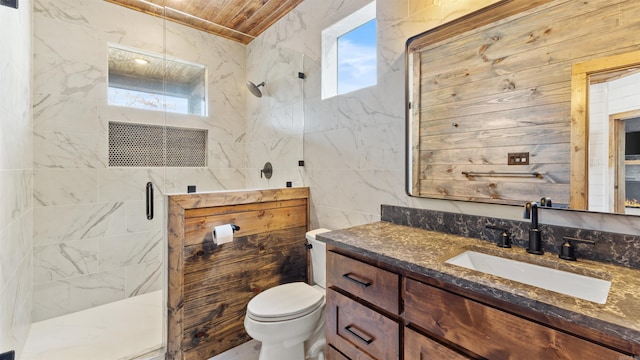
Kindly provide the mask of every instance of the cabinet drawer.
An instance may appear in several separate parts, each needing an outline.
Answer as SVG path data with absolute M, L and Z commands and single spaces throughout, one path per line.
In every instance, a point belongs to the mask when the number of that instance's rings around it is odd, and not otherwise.
M 459 345 L 476 354 L 491 359 L 591 359 L 595 360 L 606 359 L 622 359 L 627 357 L 623 354 L 577 337 L 547 327 L 435 287 L 406 278 L 404 292 L 406 321 Z
M 327 341 L 351 359 L 365 359 L 369 358 L 385 360 L 399 359 L 399 324 L 383 315 L 331 289 L 327 289 Z
M 399 314 L 399 275 L 342 255 L 329 251 L 327 254 L 327 287 L 335 286 L 348 292 L 353 295 L 392 313 Z
M 330 345 L 326 347 L 326 359 L 329 360 L 350 360 L 350 359 L 342 354 L 338 351 L 332 346 L 331 347 Z
M 409 328 L 405 328 L 404 337 L 404 360 L 411 360 L 434 359 L 465 360 L 471 359 L 469 357 L 462 355 L 455 351 Z

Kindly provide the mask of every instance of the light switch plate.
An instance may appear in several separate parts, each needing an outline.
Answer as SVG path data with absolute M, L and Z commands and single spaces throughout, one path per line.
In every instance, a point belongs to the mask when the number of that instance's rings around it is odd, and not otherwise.
M 508 153 L 508 165 L 529 165 L 529 152 L 522 152 L 520 153 Z
M 13 8 L 18 9 L 18 0 L 0 0 L 0 5 L 11 7 Z M 1 357 L 0 360 L 3 360 Z

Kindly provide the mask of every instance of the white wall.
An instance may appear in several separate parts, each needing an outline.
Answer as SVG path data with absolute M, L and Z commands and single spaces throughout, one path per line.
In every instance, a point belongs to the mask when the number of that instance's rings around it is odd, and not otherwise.
M 404 45 L 408 38 L 487 5 L 498 2 L 494 0 L 442 0 L 438 6 L 432 1 L 410 0 L 377 0 L 378 35 L 378 85 L 322 101 L 320 95 L 321 31 L 366 4 L 368 0 L 305 0 L 302 4 L 259 37 L 264 44 L 274 44 L 303 52 L 305 72 L 304 99 L 305 132 L 304 136 L 305 184 L 312 189 L 312 227 L 341 228 L 378 220 L 380 215 L 380 204 L 386 204 L 498 217 L 517 220 L 522 219 L 523 209 L 519 207 L 483 204 L 466 202 L 411 198 L 404 193 L 404 172 L 405 152 L 404 128 L 405 116 L 404 101 L 405 72 Z M 541 221 L 553 224 L 634 233 L 639 229 L 637 218 L 556 210 L 542 210 Z
M 0 34 L 0 353 L 14 349 L 19 353 L 23 347 L 29 328 L 32 297 L 32 233 L 33 229 L 32 180 L 32 152 L 31 75 L 31 28 L 32 0 L 21 0 L 18 10 L 0 5 L 0 23 L 2 27 Z
M 640 109 L 640 74 L 634 74 L 623 78 L 593 85 L 589 89 L 589 209 L 593 211 L 613 211 L 613 193 L 607 190 L 612 188 L 611 179 L 609 172 L 609 115 Z M 638 213 L 637 209 L 627 209 L 627 213 Z

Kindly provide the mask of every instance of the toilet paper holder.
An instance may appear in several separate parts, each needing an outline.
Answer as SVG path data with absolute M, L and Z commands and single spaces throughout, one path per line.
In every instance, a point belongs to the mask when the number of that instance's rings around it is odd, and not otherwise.
M 233 232 L 235 233 L 235 232 L 240 230 L 240 227 L 237 225 L 233 224 L 229 224 L 231 227 Z M 215 233 L 215 228 L 214 226 L 213 233 Z

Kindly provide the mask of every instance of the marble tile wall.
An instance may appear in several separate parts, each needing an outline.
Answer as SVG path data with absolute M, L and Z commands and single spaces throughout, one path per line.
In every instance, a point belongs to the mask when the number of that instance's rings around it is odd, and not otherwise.
M 22 0 L 18 9 L 0 6 L 0 22 L 3 28 L 0 38 L 0 95 L 0 353 L 15 349 L 19 355 L 25 343 L 31 322 L 32 286 L 32 251 L 33 213 L 32 160 L 31 69 L 30 65 L 31 53 L 31 28 L 32 4 L 31 0 Z
M 521 207 L 444 200 L 413 198 L 406 195 L 404 186 L 405 57 L 405 43 L 408 38 L 493 3 L 498 0 L 453 0 L 431 1 L 409 0 L 377 0 L 378 44 L 378 85 L 326 100 L 320 99 L 321 87 L 321 31 L 369 2 L 369 0 L 306 0 L 293 11 L 260 36 L 256 41 L 294 49 L 303 53 L 306 78 L 304 82 L 304 182 L 312 192 L 311 225 L 336 229 L 380 220 L 380 204 L 386 204 L 459 213 L 491 216 L 498 218 L 518 220 L 522 219 Z M 547 223 L 630 234 L 638 233 L 640 229 L 637 218 L 604 214 L 566 211 L 546 218 Z
M 247 92 L 247 134 L 246 138 L 247 150 L 247 188 L 276 188 L 285 187 L 287 182 L 291 182 L 293 187 L 304 186 L 302 169 L 297 162 L 303 159 L 303 139 L 304 123 L 303 90 L 304 80 L 298 77 L 298 72 L 304 72 L 302 53 L 276 44 L 265 43 L 264 38 L 258 38 L 247 45 L 247 79 L 257 84 L 265 81 L 265 86 L 260 87 L 263 95 L 260 99 Z M 265 162 L 271 162 L 273 169 L 273 177 L 269 179 L 259 177 Z
M 246 168 L 245 143 L 246 114 L 245 61 L 246 49 L 244 45 L 105 2 L 92 0 L 34 0 L 33 95 L 34 181 L 33 277 L 34 281 L 33 320 L 38 321 L 162 288 L 164 272 L 162 261 L 165 246 L 163 236 L 164 193 L 186 192 L 187 185 L 196 185 L 199 191 L 244 188 Z M 107 106 L 107 49 L 109 43 L 157 53 L 207 66 L 209 116 L 202 117 Z M 208 129 L 208 166 L 203 168 L 108 168 L 108 121 L 119 121 Z M 145 185 L 149 180 L 155 184 L 155 217 L 151 222 L 145 218 Z

